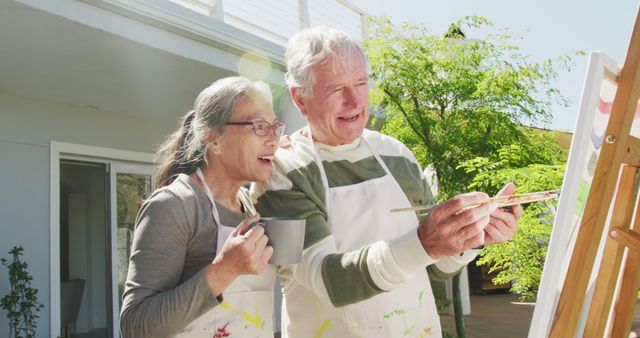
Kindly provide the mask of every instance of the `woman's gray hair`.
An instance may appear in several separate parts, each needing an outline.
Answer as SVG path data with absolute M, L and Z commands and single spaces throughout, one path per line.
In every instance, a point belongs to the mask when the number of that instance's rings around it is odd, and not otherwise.
M 180 128 L 170 135 L 160 147 L 156 155 L 157 167 L 155 176 L 155 187 L 158 188 L 170 184 L 181 173 L 190 174 L 207 162 L 206 156 L 208 144 L 207 139 L 210 132 L 215 131 L 221 135 L 224 131 L 226 124 L 230 121 L 234 108 L 241 98 L 248 96 L 254 100 L 272 105 L 272 96 L 268 85 L 260 81 L 253 82 L 243 77 L 227 77 L 216 81 L 202 91 L 196 98 L 193 109 L 185 114 L 181 119 Z
M 359 44 L 342 31 L 324 26 L 315 27 L 303 29 L 290 38 L 287 44 L 285 55 L 285 59 L 287 70 L 285 77 L 286 84 L 291 88 L 300 88 L 304 97 L 310 97 L 311 93 L 311 88 L 315 81 L 313 69 L 316 65 L 326 62 L 333 62 L 337 59 L 342 60 L 348 60 L 351 54 L 355 51 L 361 55 L 366 65 L 366 58 L 364 52 Z

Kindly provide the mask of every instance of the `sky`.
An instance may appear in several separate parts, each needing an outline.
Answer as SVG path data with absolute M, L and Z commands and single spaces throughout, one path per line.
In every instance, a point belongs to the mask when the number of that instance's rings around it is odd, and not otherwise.
M 589 55 L 575 56 L 576 51 L 602 51 L 621 65 L 623 64 L 640 1 L 636 0 L 510 0 L 359 0 L 348 0 L 370 15 L 389 15 L 394 23 L 408 22 L 423 24 L 435 34 L 439 35 L 445 32 L 450 24 L 465 16 L 476 15 L 485 17 L 493 23 L 492 29 L 507 28 L 523 38 L 513 42 L 520 47 L 523 52 L 530 55 L 532 61 L 541 61 L 564 54 L 572 56 L 573 64 L 570 72 L 564 71 L 560 73 L 554 86 L 571 102 L 569 107 L 553 106 L 553 121 L 549 124 L 537 126 L 555 130 L 574 131 Z M 466 33 L 469 38 L 474 38 L 472 31 Z

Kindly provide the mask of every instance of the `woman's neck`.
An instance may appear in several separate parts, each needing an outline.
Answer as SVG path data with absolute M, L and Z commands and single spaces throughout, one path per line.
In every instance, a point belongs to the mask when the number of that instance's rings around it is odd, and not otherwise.
M 231 178 L 219 170 L 215 170 L 216 166 L 209 166 L 205 165 L 201 169 L 204 177 L 212 193 L 213 197 L 216 202 L 230 210 L 237 212 L 241 212 L 241 204 L 238 198 L 238 192 L 244 182 L 238 181 Z

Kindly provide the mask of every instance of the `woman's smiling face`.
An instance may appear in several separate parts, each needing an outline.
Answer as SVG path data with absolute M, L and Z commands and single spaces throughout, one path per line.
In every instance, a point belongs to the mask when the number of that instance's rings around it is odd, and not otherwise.
M 265 181 L 271 173 L 272 165 L 272 160 L 279 143 L 279 136 L 270 128 L 267 136 L 259 136 L 255 133 L 253 125 L 227 125 L 222 134 L 216 140 L 217 144 L 208 148 L 214 166 L 220 166 L 227 179 L 239 182 L 252 181 Z M 254 98 L 245 94 L 234 106 L 230 122 L 243 122 L 266 121 L 272 125 L 278 121 L 270 103 L 258 98 Z

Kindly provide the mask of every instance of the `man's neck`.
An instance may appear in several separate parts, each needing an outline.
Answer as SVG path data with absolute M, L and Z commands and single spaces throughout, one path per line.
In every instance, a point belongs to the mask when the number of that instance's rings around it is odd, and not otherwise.
M 344 145 L 352 144 L 358 139 L 363 135 L 361 135 L 357 138 L 348 142 L 341 142 L 337 141 L 333 142 L 329 142 L 318 133 L 312 133 L 311 128 L 308 124 L 307 126 L 301 129 L 300 134 L 308 139 L 310 134 L 313 137 L 311 137 L 314 143 L 319 143 L 319 144 L 331 147 L 343 146 Z

